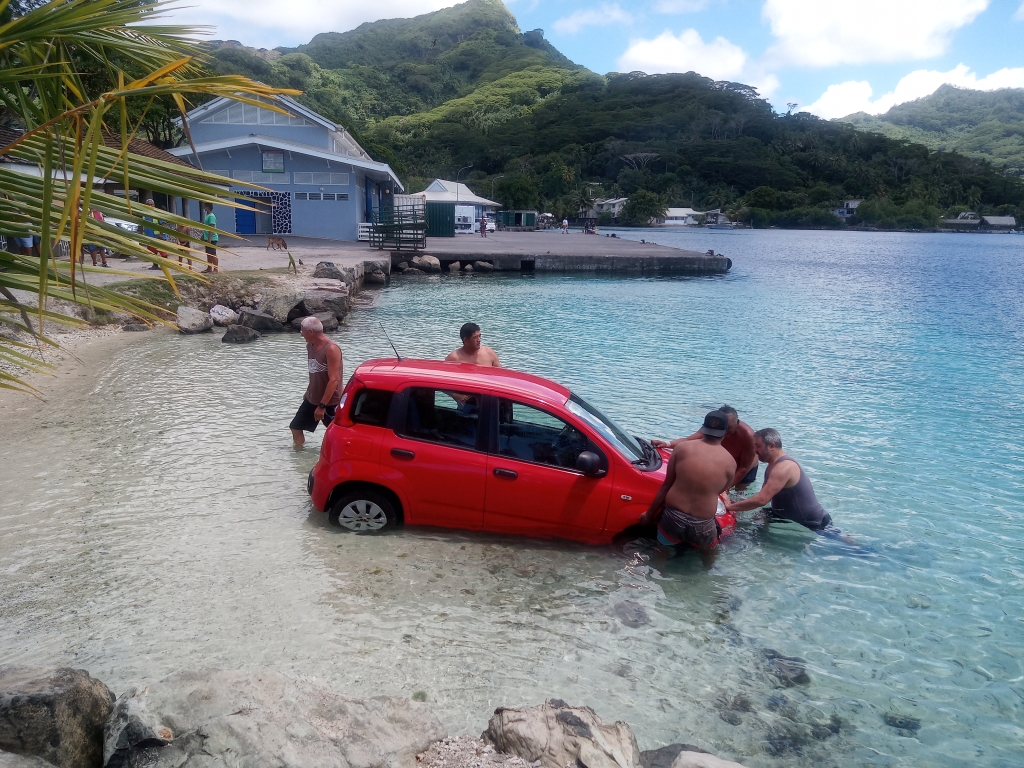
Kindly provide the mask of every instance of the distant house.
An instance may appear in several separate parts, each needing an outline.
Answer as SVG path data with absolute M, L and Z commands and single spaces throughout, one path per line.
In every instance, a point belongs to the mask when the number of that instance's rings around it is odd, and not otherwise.
M 703 221 L 705 214 L 690 208 L 668 208 L 665 217 L 657 219 L 656 223 L 671 226 L 693 226 Z
M 863 200 L 846 200 L 841 207 L 834 210 L 835 215 L 844 220 L 851 218 L 856 215 L 856 210 L 862 201 Z
M 731 220 L 719 209 L 714 209 L 704 213 L 706 220 L 706 224 L 709 226 L 726 226 L 732 224 Z
M 1007 230 L 1016 228 L 1016 219 L 1012 216 L 981 216 L 981 224 L 982 228 Z
M 628 199 L 625 197 L 601 199 L 595 200 L 593 208 L 589 210 L 587 218 L 595 218 L 603 213 L 610 213 L 613 219 L 617 219 Z
M 231 189 L 254 200 L 250 210 L 214 205 L 219 228 L 241 234 L 286 234 L 356 241 L 360 224 L 372 220 L 373 212 L 392 207 L 392 197 L 404 190 L 397 176 L 387 164 L 374 161 L 345 129 L 286 96 L 270 99 L 290 115 L 220 97 L 189 112 L 186 116 L 198 159 L 188 145 L 168 152 L 206 170 L 240 181 L 257 184 L 268 189 L 257 191 L 233 185 Z
M 945 219 L 942 223 L 945 228 L 963 231 L 977 231 L 981 224 L 981 218 L 976 212 L 963 212 L 955 219 Z

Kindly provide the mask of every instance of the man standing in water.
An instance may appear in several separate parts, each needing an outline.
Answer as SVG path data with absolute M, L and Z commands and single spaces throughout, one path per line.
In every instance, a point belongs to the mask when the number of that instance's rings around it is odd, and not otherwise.
M 823 532 L 832 526 L 831 517 L 818 502 L 810 481 L 800 465 L 783 451 L 782 440 L 778 431 L 767 427 L 754 433 L 755 450 L 760 460 L 768 464 L 763 485 L 758 493 L 746 499 L 728 502 L 725 507 L 736 512 L 750 510 L 767 505 L 770 501 L 771 505 L 765 517 L 766 522 L 775 519 L 796 522 L 816 532 Z
M 315 432 L 318 423 L 322 422 L 326 428 L 333 420 L 336 408 L 341 398 L 343 388 L 342 377 L 343 365 L 341 349 L 323 333 L 323 326 L 320 320 L 312 316 L 302 319 L 301 334 L 306 343 L 309 381 L 303 400 L 290 425 L 296 449 L 302 449 L 305 441 L 304 432 Z
M 728 428 L 728 416 L 720 411 L 712 411 L 706 415 L 703 425 L 699 431 L 700 440 L 677 440 L 667 466 L 666 478 L 649 508 L 640 518 L 640 525 L 657 524 L 657 540 L 662 549 L 670 552 L 682 545 L 691 545 L 707 554 L 718 544 L 718 529 L 716 519 L 719 495 L 728 489 L 736 473 L 736 461 L 721 445 Z
M 482 336 L 480 326 L 472 322 L 467 322 L 460 328 L 460 336 L 464 345 L 449 354 L 444 360 L 448 362 L 470 363 L 483 366 L 502 367 L 496 352 L 491 348 L 481 344 Z
M 739 420 L 736 409 L 728 405 L 723 405 L 717 410 L 728 417 L 729 426 L 721 445 L 733 456 L 737 464 L 736 476 L 730 486 L 742 491 L 756 479 L 759 462 L 754 446 L 754 430 L 747 424 Z M 702 434 L 700 429 L 691 436 L 668 442 L 657 440 L 651 441 L 655 447 L 666 447 L 672 449 L 681 442 L 688 440 L 697 440 L 702 438 Z

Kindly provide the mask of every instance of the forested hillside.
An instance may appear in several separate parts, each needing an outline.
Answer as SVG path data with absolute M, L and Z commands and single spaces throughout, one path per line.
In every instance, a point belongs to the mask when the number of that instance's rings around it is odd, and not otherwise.
M 921 143 L 932 149 L 958 152 L 973 157 L 988 159 L 1011 175 L 1024 176 L 1024 89 L 1003 89 L 989 92 L 962 89 L 945 84 L 930 96 L 893 107 L 886 114 L 874 116 L 859 112 L 840 119 L 863 130 L 882 133 L 890 137 Z
M 473 0 L 454 7 L 415 18 L 369 23 L 349 32 L 319 34 L 307 45 L 267 53 L 222 45 L 213 52 L 215 68 L 304 90 L 304 103 L 349 128 L 373 156 L 391 163 L 411 191 L 421 189 L 434 177 L 454 178 L 456 170 L 472 163 L 473 169 L 461 176 L 479 193 L 513 207 L 536 207 L 571 216 L 596 196 L 636 196 L 641 213 L 669 205 L 725 209 L 760 226 L 842 226 L 830 210 L 847 198 L 868 199 L 861 222 L 884 226 L 931 227 L 940 216 L 962 210 L 1024 214 L 1024 182 L 1001 173 L 985 161 L 859 130 L 849 123 L 823 121 L 805 114 L 780 115 L 748 85 L 713 81 L 693 73 L 648 76 L 641 73 L 598 75 L 572 63 L 546 42 L 540 29 L 523 34 L 501 0 Z

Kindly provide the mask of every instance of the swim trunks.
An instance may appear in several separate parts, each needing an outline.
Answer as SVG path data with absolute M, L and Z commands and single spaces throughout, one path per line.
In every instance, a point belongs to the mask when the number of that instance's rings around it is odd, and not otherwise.
M 739 482 L 740 485 L 745 485 L 753 483 L 756 479 L 758 474 L 759 464 L 755 464 L 748 472 Z
M 289 426 L 290 429 L 302 430 L 308 432 L 315 432 L 317 426 L 320 422 L 315 419 L 315 412 L 318 405 L 310 402 L 304 398 Z M 335 417 L 336 407 L 328 405 L 325 409 L 324 417 L 321 421 L 325 427 L 328 427 Z
M 766 517 L 768 522 L 796 522 L 812 531 L 820 533 L 832 528 L 832 519 L 827 512 L 818 522 L 800 522 L 772 513 L 770 506 L 766 511 L 768 513 Z
M 687 544 L 699 549 L 711 549 L 717 546 L 719 534 L 717 523 L 714 517 L 710 518 L 698 518 L 666 505 L 658 522 L 658 542 L 667 546 L 673 545 L 678 546 Z

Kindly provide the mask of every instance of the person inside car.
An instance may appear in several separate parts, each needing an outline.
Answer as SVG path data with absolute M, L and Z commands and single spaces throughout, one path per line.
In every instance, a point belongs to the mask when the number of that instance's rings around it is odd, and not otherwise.
M 482 345 L 481 341 L 482 337 L 480 326 L 472 322 L 467 322 L 460 328 L 460 336 L 462 340 L 462 346 L 449 354 L 444 360 L 448 362 L 468 363 L 483 366 L 502 367 L 497 354 L 492 348 Z

